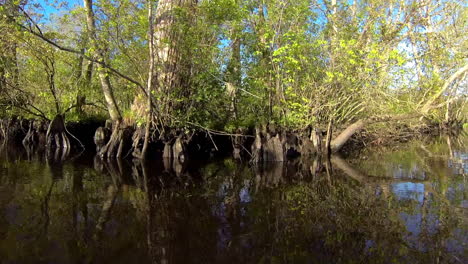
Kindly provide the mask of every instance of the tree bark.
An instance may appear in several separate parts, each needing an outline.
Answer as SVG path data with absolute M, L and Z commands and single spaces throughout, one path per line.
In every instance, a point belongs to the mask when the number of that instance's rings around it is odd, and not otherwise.
M 354 123 L 349 126 L 334 139 L 331 142 L 331 148 L 332 152 L 338 152 L 342 147 L 355 133 L 359 131 L 367 124 L 367 120 L 358 120 L 358 121 Z
M 118 105 L 117 105 L 110 80 L 109 73 L 108 69 L 103 67 L 101 64 L 97 64 L 97 69 L 98 75 L 101 82 L 101 86 L 107 105 L 108 111 L 110 116 L 113 121 L 120 121 L 122 118 Z M 99 46 L 97 38 L 94 13 L 92 7 L 92 0 L 84 0 L 84 4 L 86 11 L 87 24 L 89 36 L 93 50 L 93 56 L 99 61 L 105 64 L 105 55 L 103 49 Z
M 232 29 L 231 37 L 232 41 L 231 48 L 232 52 L 230 61 L 227 68 L 227 82 L 226 87 L 227 95 L 231 100 L 229 112 L 233 115 L 234 119 L 237 119 L 237 89 L 241 84 L 241 75 L 240 71 L 241 63 L 241 49 L 240 51 L 241 43 L 239 33 L 237 29 Z
M 186 62 L 190 58 L 182 58 L 179 46 L 183 40 L 183 32 L 177 32 L 177 28 L 173 26 L 178 22 L 175 12 L 178 8 L 192 8 L 198 2 L 195 0 L 159 0 L 155 16 L 156 20 L 154 30 L 154 44 L 156 49 L 155 53 L 156 55 L 155 62 L 158 68 L 154 69 L 159 73 L 156 78 L 158 90 L 165 95 L 162 107 L 165 108 L 161 111 L 167 115 L 178 106 L 171 102 L 169 96 L 175 87 L 184 87 L 183 79 L 188 70 L 185 68 L 188 64 Z
M 65 121 L 63 116 L 58 113 L 50 123 L 46 133 L 46 146 L 49 151 L 55 148 L 56 150 L 60 149 L 63 150 L 63 157 L 67 156 L 71 148 L 71 144 L 66 133 Z
M 454 73 L 445 81 L 443 86 L 441 88 L 433 97 L 428 100 L 421 110 L 422 113 L 426 114 L 431 110 L 433 105 L 437 99 L 441 97 L 455 80 L 461 77 L 464 73 L 468 71 L 468 63 Z
M 101 158 L 105 157 L 110 158 L 121 158 L 124 154 L 123 152 L 127 145 L 129 128 L 125 127 L 122 122 L 122 116 L 114 95 L 109 75 L 110 73 L 109 69 L 102 66 L 107 64 L 105 61 L 105 53 L 103 48 L 98 44 L 98 40 L 96 32 L 96 25 L 95 18 L 92 7 L 92 0 L 84 0 L 84 5 L 86 10 L 86 14 L 88 31 L 88 36 L 92 46 L 94 59 L 98 61 L 97 66 L 97 71 L 107 106 L 109 114 L 113 122 L 112 133 L 109 140 L 106 145 L 102 148 L 98 154 Z
M 333 130 L 332 125 L 333 127 L 333 120 L 332 118 L 329 122 L 327 130 L 326 140 L 325 143 L 325 147 L 327 155 L 328 156 L 330 156 L 331 152 L 331 143 Z
M 148 107 L 147 111 L 145 132 L 145 136 L 141 154 L 141 158 L 145 159 L 147 155 L 147 151 L 149 143 L 150 131 L 151 124 L 153 112 L 152 105 L 152 97 L 154 69 L 154 62 L 155 58 L 154 49 L 154 45 L 153 22 L 153 11 L 152 0 L 148 0 L 148 14 L 149 30 L 148 34 L 149 42 L 148 40 L 150 61 L 149 62 L 149 71 L 147 83 L 147 107 Z
M 178 17 L 177 12 L 179 8 L 190 8 L 194 7 L 197 1 L 191 0 L 159 0 L 156 9 L 152 11 L 153 20 L 151 31 L 153 42 L 153 51 L 149 52 L 153 54 L 153 65 L 152 87 L 152 91 L 158 93 L 158 97 L 152 98 L 152 104 L 153 112 L 158 112 L 158 121 L 165 124 L 171 122 L 171 111 L 179 106 L 178 100 L 173 100 L 173 96 L 182 97 L 189 96 L 189 90 L 185 89 L 189 83 L 186 79 L 190 72 L 186 67 L 191 64 L 187 54 L 181 55 L 182 42 L 184 38 L 183 34 L 176 25 Z M 148 100 L 143 100 L 136 96 L 132 106 L 132 111 L 141 116 L 146 116 L 148 108 Z M 148 84 L 143 92 L 148 95 Z M 174 87 L 180 88 L 176 94 L 174 94 Z M 190 23 L 187 21 L 180 21 L 185 22 Z

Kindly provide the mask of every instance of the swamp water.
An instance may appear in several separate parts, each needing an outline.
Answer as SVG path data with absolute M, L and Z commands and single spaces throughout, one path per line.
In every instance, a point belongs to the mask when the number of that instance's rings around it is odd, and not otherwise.
M 229 159 L 203 164 L 173 164 L 169 162 L 156 161 L 145 164 L 124 161 L 109 163 L 84 155 L 60 162 L 47 159 L 42 155 L 28 155 L 19 147 L 4 146 L 0 151 L 0 263 L 267 263 L 467 263 L 468 223 L 468 138 L 443 137 L 430 141 L 415 141 L 390 149 L 367 150 L 349 158 L 332 157 L 331 161 L 299 160 L 287 163 L 269 163 L 254 168 Z

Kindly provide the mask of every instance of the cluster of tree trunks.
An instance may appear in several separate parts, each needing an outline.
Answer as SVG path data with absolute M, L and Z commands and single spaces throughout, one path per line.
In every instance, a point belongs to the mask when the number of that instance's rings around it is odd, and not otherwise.
M 172 159 L 181 162 L 186 161 L 189 157 L 202 158 L 206 158 L 215 152 L 223 151 L 228 152 L 232 151 L 232 147 L 228 137 L 212 136 L 203 131 L 193 131 L 189 133 L 183 130 L 165 128 L 157 129 L 151 128 L 149 134 L 151 135 L 148 139 L 148 144 L 151 151 L 150 156 L 154 156 L 165 159 Z M 143 152 L 142 151 L 147 132 L 147 127 L 136 128 L 133 126 L 124 126 L 120 124 L 118 129 L 114 128 L 114 124 L 110 120 L 106 122 L 106 126 L 100 127 L 96 131 L 94 137 L 94 141 L 98 155 L 102 158 L 122 158 L 131 156 L 135 158 L 142 159 Z M 217 147 L 214 147 L 215 141 L 218 142 L 220 149 L 216 150 Z
M 182 9 L 188 9 L 190 14 L 185 22 L 189 24 L 195 15 L 197 0 L 160 0 L 154 13 L 152 1 L 148 1 L 148 25 L 149 69 L 146 89 L 139 83 L 110 67 L 111 58 L 106 42 L 101 40 L 99 34 L 99 24 L 93 9 L 93 0 L 83 0 L 86 16 L 86 30 L 80 50 L 63 47 L 43 35 L 37 24 L 35 28 L 29 28 L 16 21 L 17 9 L 8 18 L 22 28 L 57 48 L 80 56 L 77 68 L 82 69 L 85 58 L 89 63 L 86 80 L 89 84 L 94 63 L 111 122 L 95 131 L 94 139 L 99 157 L 120 158 L 127 156 L 132 152 L 134 157 L 145 158 L 150 141 L 154 144 L 159 142 L 164 146 L 161 151 L 162 157 L 184 161 L 190 154 L 190 149 L 201 144 L 184 133 L 172 131 L 161 136 L 156 135 L 153 119 L 156 115 L 163 124 L 171 123 L 171 111 L 183 108 L 170 95 L 177 86 L 183 89 L 176 96 L 189 97 L 191 93 L 186 76 L 190 71 L 190 59 L 182 51 L 185 35 L 173 25 L 179 18 L 176 11 Z M 447 120 L 451 122 L 449 116 L 449 101 L 445 100 L 441 104 L 437 104 L 457 80 L 463 81 L 468 70 L 468 65 L 464 65 L 451 75 L 444 83 L 441 88 L 428 98 L 414 114 L 409 115 L 382 117 L 374 117 L 358 120 L 332 140 L 331 121 L 324 140 L 322 131 L 314 128 L 304 132 L 278 130 L 272 127 L 258 128 L 251 134 L 233 136 L 229 147 L 234 149 L 233 153 L 236 158 L 249 155 L 253 163 L 268 161 L 284 161 L 291 157 L 299 155 L 327 154 L 340 151 L 353 135 L 370 123 L 401 120 L 427 115 L 431 109 L 447 106 Z M 47 148 L 71 149 L 70 135 L 66 129 L 62 113 L 67 112 L 60 111 L 51 73 L 51 91 L 57 107 L 57 116 L 49 123 L 44 138 L 44 127 L 34 123 L 2 122 L 0 131 L 4 138 L 20 137 L 26 145 L 43 140 Z M 125 124 L 111 82 L 111 73 L 139 86 L 146 97 L 146 102 L 134 101 L 134 109 L 141 109 L 135 113 L 146 115 L 146 130 L 135 129 L 133 124 Z M 231 98 L 229 106 L 230 117 L 237 119 L 237 95 L 242 75 L 240 70 L 242 38 L 240 29 L 234 26 L 229 33 L 232 43 L 232 55 L 227 66 L 225 77 L 227 95 Z M 16 42 L 4 47 L 15 56 L 0 56 L 0 90 L 6 89 L 6 76 L 18 76 L 17 74 L 6 74 L 6 69 L 13 69 L 12 73 L 16 72 Z M 272 105 L 281 105 L 284 96 L 278 82 L 265 81 L 271 89 L 269 96 L 269 112 L 272 117 Z M 333 0 L 329 8 L 332 30 L 330 31 L 331 47 L 337 45 L 334 41 L 337 30 L 337 3 Z M 263 68 L 267 68 L 268 58 L 271 58 L 271 49 L 262 49 L 261 64 Z M 81 113 L 81 106 L 86 103 L 86 98 L 78 94 L 76 106 L 77 111 Z M 267 18 L 264 13 L 259 12 L 258 25 L 264 24 Z M 204 144 L 218 149 L 217 143 L 208 132 L 210 143 Z M 259 31 L 261 46 L 268 47 L 263 32 Z M 333 65 L 337 55 L 331 50 L 331 64 Z M 84 53 L 86 49 L 91 52 L 90 57 Z M 74 79 L 80 80 L 81 71 Z M 264 10 L 264 4 L 260 4 L 259 9 Z M 199 151 L 209 147 L 198 147 Z M 152 97 L 154 91 L 159 96 Z M 226 149 L 226 145 L 221 144 L 221 148 Z
M 178 160 L 182 162 L 187 158 L 187 150 L 186 146 L 189 141 L 189 140 L 182 134 L 170 139 L 170 138 L 165 140 L 164 145 L 163 158 L 169 159 L 173 159 Z
M 294 158 L 300 155 L 305 157 L 317 155 L 328 154 L 332 153 L 328 147 L 331 133 L 327 134 L 328 141 L 323 142 L 323 132 L 319 129 L 315 128 L 315 129 L 310 128 L 303 131 L 289 131 L 279 130 L 266 126 L 268 127 L 262 129 L 258 128 L 255 131 L 255 139 L 251 147 L 251 161 L 255 163 L 275 161 L 285 161 L 289 159 Z
M 248 160 L 255 164 L 266 162 L 283 162 L 299 156 L 323 156 L 340 151 L 353 135 L 371 122 L 381 122 L 389 120 L 396 120 L 396 116 L 391 116 L 358 121 L 347 127 L 332 140 L 331 123 L 329 125 L 327 131 L 316 128 L 310 128 L 298 131 L 290 131 L 269 125 L 250 130 L 239 130 L 233 135 L 224 134 L 204 129 L 196 129 L 189 132 L 185 130 L 165 128 L 150 128 L 148 143 L 151 157 L 152 156 L 183 163 L 189 159 L 206 159 L 216 155 L 224 156 L 230 153 L 237 159 Z M 89 142 L 92 137 L 99 157 L 109 159 L 130 157 L 141 158 L 143 145 L 146 138 L 147 127 L 135 128 L 135 126 L 109 120 L 103 125 L 99 127 L 94 124 L 85 129 L 76 128 L 72 130 L 79 131 L 78 140 L 66 129 L 63 115 L 58 115 L 51 121 L 25 120 L 16 118 L 0 120 L 0 140 L 21 143 L 27 148 L 42 148 L 48 150 L 59 150 L 67 154 L 72 148 L 80 145 L 82 141 Z M 398 118 L 403 119 L 418 117 L 406 115 Z M 90 131 L 95 131 L 93 138 Z M 87 127 L 85 123 L 80 127 Z
M 72 148 L 84 149 L 83 141 L 86 145 L 90 145 L 88 137 L 92 137 L 90 131 L 94 131 L 98 126 L 98 122 L 76 123 L 70 124 L 72 131 L 81 139 L 79 139 L 66 128 L 63 115 L 58 115 L 52 120 L 32 120 L 16 118 L 6 119 L 0 120 L 0 140 L 4 143 L 21 143 L 28 150 L 44 150 L 52 153 L 58 150 L 61 156 L 64 152 L 67 157 Z
M 10 119 L 0 119 L 0 138 L 5 144 L 10 143 L 19 143 L 26 137 L 31 125 L 30 121 L 26 120 L 19 119 L 15 117 Z
M 99 127 L 96 131 L 94 138 L 97 154 L 102 158 L 123 158 L 128 156 L 132 147 L 132 137 L 135 131 L 132 126 L 128 126 L 120 122 L 107 121 L 105 127 Z
M 29 121 L 29 126 L 28 131 L 26 135 L 22 141 L 23 146 L 35 146 L 33 145 L 45 146 L 46 144 L 47 133 L 48 127 L 48 122 L 44 121 L 33 120 Z
M 62 115 L 57 115 L 50 123 L 47 130 L 46 135 L 46 146 L 48 149 L 55 148 L 60 148 L 64 150 L 68 150 L 71 148 L 71 144 L 67 134 L 64 119 Z

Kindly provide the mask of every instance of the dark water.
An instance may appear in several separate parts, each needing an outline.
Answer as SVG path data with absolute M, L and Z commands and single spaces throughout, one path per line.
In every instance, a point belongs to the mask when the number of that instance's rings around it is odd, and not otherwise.
M 2 147 L 0 155 L 0 263 L 463 263 L 467 263 L 468 223 L 467 175 L 468 165 L 467 138 L 454 138 L 442 137 L 435 140 L 412 142 L 393 149 L 367 150 L 356 158 L 333 157 L 331 161 L 297 160 L 286 165 L 273 163 L 254 168 L 227 159 L 207 164 L 176 164 L 153 162 L 145 165 L 126 161 L 105 163 L 84 155 L 59 162 L 41 155 L 27 155 L 18 147 Z

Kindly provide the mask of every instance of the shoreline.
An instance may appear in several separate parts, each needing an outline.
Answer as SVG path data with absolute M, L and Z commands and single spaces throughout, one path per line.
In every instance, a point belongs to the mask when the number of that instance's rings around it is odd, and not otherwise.
M 298 157 L 311 157 L 331 154 L 327 141 L 327 132 L 317 128 L 309 128 L 302 130 L 291 130 L 269 126 L 264 126 L 260 128 L 251 128 L 247 130 L 237 130 L 235 134 L 223 133 L 218 133 L 208 129 L 196 128 L 189 130 L 176 129 L 152 130 L 148 151 L 149 159 L 176 159 L 182 162 L 188 159 L 208 160 L 216 156 L 226 157 L 230 156 L 235 159 L 257 163 L 275 161 L 279 162 L 292 160 Z M 48 152 L 61 152 L 60 156 L 67 156 L 71 152 L 80 152 L 85 148 L 87 152 L 93 152 L 102 158 L 115 159 L 139 158 L 140 150 L 143 144 L 145 127 L 137 128 L 133 126 L 119 126 L 118 130 L 122 132 L 122 137 L 118 144 L 120 156 L 107 156 L 99 153 L 111 140 L 112 123 L 103 121 L 91 120 L 75 122 L 68 122 L 65 129 L 70 138 L 70 146 L 62 146 L 58 144 L 48 144 L 47 134 L 50 129 L 50 122 L 17 118 L 0 119 L 0 139 L 7 143 L 21 144 L 30 151 L 41 150 Z M 378 146 L 388 146 L 428 136 L 432 137 L 445 133 L 456 135 L 464 132 L 463 127 L 445 127 L 439 124 L 425 125 L 412 127 L 401 123 L 398 128 L 390 127 L 370 130 L 364 129 L 352 136 L 338 153 L 345 156 L 357 153 L 366 148 Z

